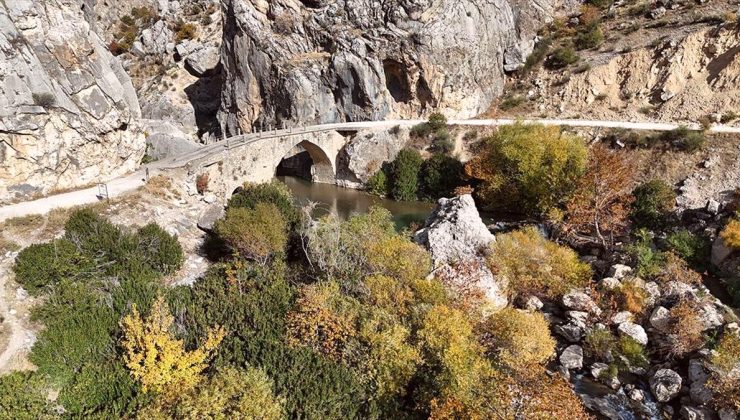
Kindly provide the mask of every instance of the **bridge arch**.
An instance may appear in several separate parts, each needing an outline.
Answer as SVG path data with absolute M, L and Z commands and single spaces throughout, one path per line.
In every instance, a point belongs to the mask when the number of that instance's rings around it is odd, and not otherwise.
M 308 140 L 303 140 L 287 152 L 279 161 L 275 166 L 275 175 L 288 175 L 297 176 L 318 183 L 334 183 L 336 179 L 336 166 L 335 168 L 336 156 L 333 160 L 325 150 L 318 145 Z
M 227 200 L 238 187 L 245 182 L 259 183 L 272 181 L 281 165 L 285 166 L 286 159 L 301 153 L 311 161 L 308 176 L 313 182 L 328 183 L 336 183 L 337 157 L 349 139 L 336 131 L 328 130 L 315 132 L 295 133 L 282 133 L 283 135 L 265 137 L 251 141 L 247 144 L 228 149 L 200 163 L 199 173 L 206 172 L 209 176 L 209 190 Z

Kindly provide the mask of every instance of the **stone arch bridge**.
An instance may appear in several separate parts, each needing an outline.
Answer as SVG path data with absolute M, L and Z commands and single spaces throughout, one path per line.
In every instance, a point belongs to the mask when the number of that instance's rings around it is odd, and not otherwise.
M 201 148 L 190 153 L 156 162 L 149 167 L 155 171 L 166 171 L 185 169 L 190 179 L 207 173 L 209 191 L 224 199 L 228 199 L 236 189 L 246 182 L 267 182 L 274 178 L 282 169 L 284 174 L 298 174 L 314 182 L 325 183 L 337 183 L 341 151 L 350 139 L 352 134 L 362 129 L 394 127 L 394 125 L 407 126 L 418 124 L 422 120 L 406 120 L 395 123 L 391 122 L 343 123 L 251 133 L 229 138 Z

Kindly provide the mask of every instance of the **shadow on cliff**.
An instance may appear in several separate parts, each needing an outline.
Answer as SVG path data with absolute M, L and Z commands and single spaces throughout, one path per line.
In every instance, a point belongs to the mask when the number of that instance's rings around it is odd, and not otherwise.
M 184 91 L 194 110 L 195 118 L 198 129 L 198 137 L 201 138 L 208 132 L 210 136 L 221 137 L 221 130 L 216 116 L 220 106 L 220 96 L 223 83 L 223 73 L 221 63 L 211 74 L 200 78 L 194 83 L 185 88 Z

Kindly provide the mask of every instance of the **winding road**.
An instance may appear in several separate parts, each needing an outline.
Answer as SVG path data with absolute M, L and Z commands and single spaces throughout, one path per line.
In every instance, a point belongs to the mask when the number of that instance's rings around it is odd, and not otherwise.
M 327 131 L 352 131 L 376 128 L 387 128 L 396 126 L 409 127 L 426 121 L 424 120 L 385 120 L 379 121 L 332 123 L 251 133 L 231 137 L 185 154 L 160 160 L 146 165 L 130 174 L 107 181 L 108 196 L 112 198 L 137 189 L 145 184 L 145 172 L 148 167 L 151 176 L 169 170 L 184 167 L 195 160 L 207 157 L 231 148 L 241 147 L 262 139 Z M 619 128 L 633 130 L 668 131 L 677 128 L 678 124 L 668 123 L 565 119 L 472 119 L 456 120 L 448 120 L 449 125 L 476 127 L 510 125 L 518 121 L 525 123 L 537 123 L 547 125 L 600 128 Z M 0 222 L 10 218 L 25 216 L 31 214 L 45 214 L 56 208 L 66 208 L 99 202 L 98 187 L 92 187 L 33 200 L 7 205 L 0 207 Z M 707 131 L 715 133 L 740 133 L 740 128 L 726 125 L 713 125 Z M 688 129 L 700 130 L 699 124 L 688 124 Z

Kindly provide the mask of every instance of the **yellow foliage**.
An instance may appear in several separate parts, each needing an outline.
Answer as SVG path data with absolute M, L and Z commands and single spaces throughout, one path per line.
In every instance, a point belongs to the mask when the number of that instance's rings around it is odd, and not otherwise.
M 303 345 L 332 358 L 340 358 L 349 340 L 356 336 L 354 314 L 344 305 L 350 303 L 348 298 L 344 298 L 340 292 L 338 283 L 327 281 L 306 286 L 302 288 L 294 310 L 287 314 L 287 337 L 288 343 L 294 346 Z
M 740 220 L 731 220 L 723 230 L 720 235 L 725 245 L 730 248 L 734 250 L 740 250 Z
M 426 277 L 431 268 L 431 260 L 427 251 L 417 244 L 400 235 L 394 235 L 380 240 L 371 242 L 366 245 L 366 253 L 370 267 L 374 271 L 397 279 L 406 283 L 417 279 Z
M 725 407 L 736 410 L 740 410 L 740 370 L 740 334 L 726 331 L 710 360 L 713 372 L 708 383 L 709 388 L 715 392 L 716 396 L 715 400 L 718 406 Z
M 540 366 L 552 357 L 556 343 L 550 334 L 548 322 L 540 312 L 531 313 L 508 307 L 498 312 L 487 319 L 482 326 L 484 343 L 490 352 L 496 353 L 500 362 L 507 367 L 516 371 L 535 370 L 541 370 Z
M 622 282 L 621 285 L 617 291 L 618 295 L 618 302 L 620 305 L 620 309 L 628 311 L 632 313 L 639 314 L 643 312 L 647 303 L 649 295 L 645 289 L 639 285 L 638 285 L 636 281 L 628 279 Z
M 150 315 L 143 319 L 134 305 L 132 312 L 121 320 L 125 364 L 133 378 L 140 383 L 144 392 L 164 393 L 174 396 L 195 386 L 201 379 L 201 373 L 226 334 L 222 327 L 211 328 L 208 332 L 206 341 L 201 347 L 192 351 L 185 350 L 183 341 L 175 339 L 171 332 L 173 318 L 163 297 L 159 295 L 153 304 Z
M 510 291 L 520 296 L 535 295 L 551 299 L 555 299 L 572 288 L 579 288 L 587 285 L 591 276 L 591 270 L 587 263 L 581 262 L 577 254 L 569 248 L 557 244 L 544 238 L 534 227 L 529 227 L 497 236 L 497 240 L 491 244 L 492 251 L 488 259 L 488 263 L 492 270 L 508 280 Z

